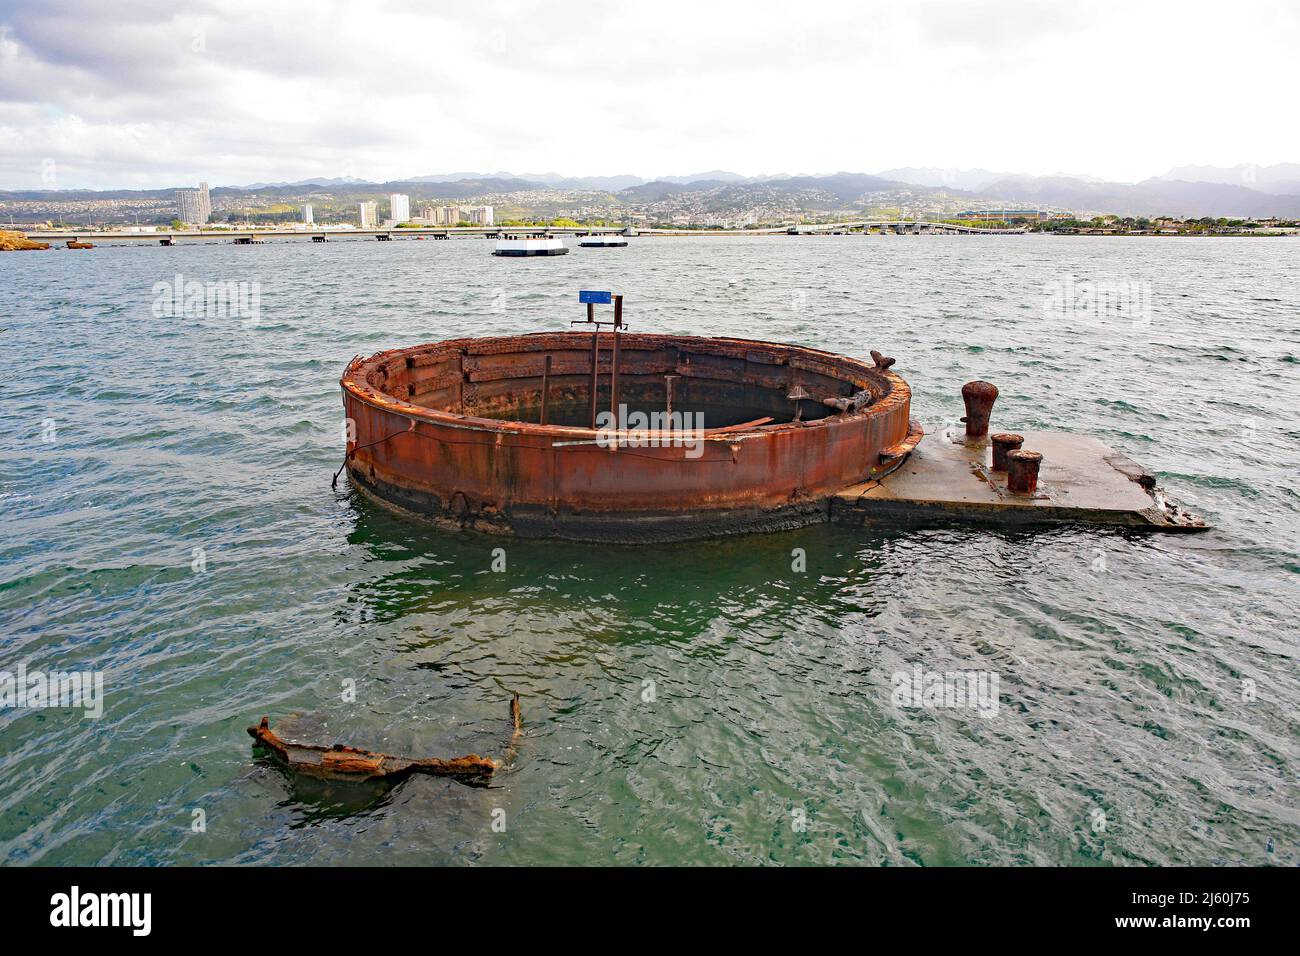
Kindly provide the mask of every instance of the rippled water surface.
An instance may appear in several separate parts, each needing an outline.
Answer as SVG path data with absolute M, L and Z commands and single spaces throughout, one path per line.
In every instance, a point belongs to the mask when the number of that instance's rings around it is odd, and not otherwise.
M 109 247 L 0 257 L 0 363 L 5 379 L 0 552 L 0 669 L 74 667 L 106 672 L 106 712 L 96 721 L 69 710 L 0 710 L 0 860 L 9 864 L 444 863 L 1300 864 L 1297 782 L 1300 295 L 1300 241 L 1018 237 L 635 239 L 630 247 L 535 260 L 495 260 L 484 241 Z M 829 528 L 661 547 L 611 548 L 442 533 L 408 522 L 329 482 L 342 457 L 339 373 L 352 356 L 441 338 L 567 328 L 581 287 L 623 291 L 633 330 L 731 334 L 896 356 L 928 431 L 957 420 L 962 382 L 985 377 L 1001 387 L 995 426 L 1090 432 L 1158 472 L 1165 488 L 1218 527 L 1200 536 L 1148 536 L 1083 528 L 1016 533 L 953 527 L 863 531 Z M 254 757 L 244 729 L 263 715 L 306 739 L 444 756 L 472 751 L 508 759 L 490 788 L 418 777 L 385 792 L 298 785 Z M 994 671 L 1001 681 L 998 713 L 894 707 L 890 675 L 914 668 Z M 154 285 L 185 279 L 260 282 L 260 318 L 156 317 Z M 1045 315 L 1045 289 L 1070 278 L 1148 288 L 1150 316 Z M 508 751 L 507 699 L 520 691 L 527 733 Z M 807 571 L 792 570 L 793 549 L 806 550 Z

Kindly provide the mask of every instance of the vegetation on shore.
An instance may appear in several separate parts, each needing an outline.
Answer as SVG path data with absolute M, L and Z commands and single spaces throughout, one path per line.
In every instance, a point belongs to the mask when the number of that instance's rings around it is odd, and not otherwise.
M 1294 221 L 1269 220 L 1261 222 L 1252 220 L 1205 217 L 1197 219 L 1181 219 L 1169 216 L 1154 218 L 1107 215 L 1086 220 L 1072 219 L 1057 219 L 1030 224 L 1031 231 L 1066 234 L 1141 235 L 1266 235 L 1277 228 L 1296 228 L 1298 223 Z

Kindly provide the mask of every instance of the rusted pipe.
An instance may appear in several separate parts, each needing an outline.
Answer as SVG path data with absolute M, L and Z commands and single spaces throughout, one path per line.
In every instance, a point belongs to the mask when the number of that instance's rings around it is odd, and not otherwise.
M 541 394 L 540 425 L 547 425 L 547 419 L 549 388 L 549 379 L 552 367 L 552 355 L 548 353 L 544 358 Z
M 623 297 L 615 294 L 614 301 L 614 345 L 610 354 L 610 410 L 614 416 L 614 427 L 619 429 L 619 331 L 623 326 Z
M 1020 494 L 1032 494 L 1036 491 L 1039 470 L 1042 459 L 1041 453 L 1025 450 L 1015 450 L 1007 453 L 1007 484 L 1010 491 Z
M 1020 449 L 1024 440 L 1022 435 L 1011 433 L 1001 433 L 992 435 L 990 439 L 992 446 L 992 470 L 998 472 L 1007 470 L 1007 456 L 1009 452 Z
M 618 384 L 620 353 L 619 348 L 620 336 L 618 319 L 616 321 L 612 334 L 613 338 L 611 354 L 610 405 L 612 421 L 615 428 L 619 430 L 622 426 L 619 420 L 618 395 Z M 617 441 L 611 445 L 611 450 L 617 451 Z
M 992 408 L 998 395 L 998 389 L 992 383 L 976 380 L 962 386 L 962 396 L 967 414 L 961 419 L 966 425 L 966 435 L 967 439 L 982 438 L 987 435 Z
M 591 361 L 590 400 L 589 404 L 590 412 L 590 427 L 593 431 L 596 427 L 598 379 L 599 343 L 599 327 L 595 326 L 593 331 Z M 595 307 L 588 303 L 589 321 L 595 321 L 591 317 Z

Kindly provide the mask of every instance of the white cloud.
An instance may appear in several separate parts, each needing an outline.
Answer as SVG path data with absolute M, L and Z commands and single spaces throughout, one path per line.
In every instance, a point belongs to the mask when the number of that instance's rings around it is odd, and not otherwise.
M 456 169 L 664 174 L 728 167 L 742 173 L 870 171 L 909 164 L 1048 172 L 1066 169 L 1133 181 L 1182 163 L 1293 162 L 1300 154 L 1300 133 L 1290 121 L 1300 13 L 1284 0 L 1244 0 L 1230 6 L 1203 2 L 1052 4 L 1026 0 L 863 3 L 492 2 L 467 4 L 215 1 L 189 4 L 0 3 L 0 188 L 39 188 L 44 159 L 58 162 L 60 187 L 161 186 L 205 179 L 215 184 L 347 174 L 382 180 Z

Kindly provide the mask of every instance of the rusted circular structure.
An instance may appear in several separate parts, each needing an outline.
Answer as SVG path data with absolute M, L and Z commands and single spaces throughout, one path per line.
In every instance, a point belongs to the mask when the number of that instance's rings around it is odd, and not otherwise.
M 622 542 L 681 540 L 722 534 L 788 528 L 826 520 L 831 496 L 854 483 L 891 472 L 922 437 L 920 427 L 909 419 L 911 390 L 889 367 L 894 361 L 874 353 L 874 364 L 806 347 L 740 339 L 604 332 L 579 331 L 451 340 L 381 353 L 351 362 L 341 378 L 346 415 L 354 425 L 345 462 L 354 484 L 379 500 L 443 524 L 536 537 Z M 605 426 L 591 428 L 599 411 Z

